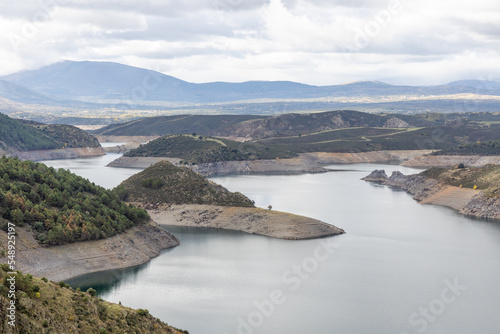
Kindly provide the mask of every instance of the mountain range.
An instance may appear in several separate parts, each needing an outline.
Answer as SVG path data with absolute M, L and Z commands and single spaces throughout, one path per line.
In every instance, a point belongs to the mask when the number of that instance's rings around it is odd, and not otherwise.
M 474 93 L 490 95 L 500 95 L 500 83 L 477 80 L 458 81 L 443 85 L 431 86 L 397 86 L 375 81 L 356 82 L 342 85 L 316 86 L 287 81 L 251 81 L 239 83 L 220 82 L 202 83 L 190 83 L 162 73 L 112 62 L 72 61 L 64 61 L 35 70 L 24 71 L 0 77 L 0 96 L 20 102 L 31 103 L 50 103 L 57 104 L 64 100 L 70 100 L 98 102 L 113 100 L 158 101 L 197 103 L 207 103 L 259 99 L 306 99 L 324 97 L 337 97 L 405 95 L 444 95 L 466 93 Z
M 191 83 L 156 71 L 110 62 L 78 61 L 63 61 L 35 70 L 28 70 L 0 77 L 0 111 L 12 113 L 12 105 L 21 104 L 32 106 L 47 106 L 56 108 L 75 108 L 81 110 L 109 109 L 120 110 L 176 110 L 184 106 L 190 106 L 194 109 L 204 106 L 207 111 L 218 110 L 222 113 L 277 113 L 286 111 L 325 110 L 348 108 L 399 111 L 411 111 L 416 112 L 430 109 L 434 106 L 441 111 L 450 110 L 457 99 L 477 99 L 477 95 L 489 96 L 495 99 L 483 98 L 480 103 L 474 102 L 480 111 L 499 111 L 497 96 L 500 101 L 500 83 L 491 81 L 473 80 L 457 81 L 442 85 L 428 86 L 414 86 L 392 85 L 377 81 L 367 81 L 350 83 L 341 85 L 316 86 L 287 81 L 252 81 L 237 83 L 221 82 L 199 83 Z M 461 96 L 456 94 L 475 94 L 468 97 Z M 219 107 L 206 108 L 215 105 Z

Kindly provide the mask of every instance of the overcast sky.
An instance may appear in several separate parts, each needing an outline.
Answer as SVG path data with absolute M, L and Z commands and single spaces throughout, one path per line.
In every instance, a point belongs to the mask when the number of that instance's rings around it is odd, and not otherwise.
M 223 0 L 24 0 L 20 1 L 1 1 L 0 6 L 0 75 L 36 68 L 66 59 L 75 60 L 112 61 L 155 70 L 192 82 L 267 80 L 289 80 L 318 85 L 338 84 L 362 80 L 377 80 L 398 84 L 438 84 L 466 78 L 500 81 L 500 2 L 495 0 Z

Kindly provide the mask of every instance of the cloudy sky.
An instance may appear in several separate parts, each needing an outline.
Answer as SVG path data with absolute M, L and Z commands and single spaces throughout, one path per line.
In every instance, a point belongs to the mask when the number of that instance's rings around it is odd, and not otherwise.
M 0 2 L 0 75 L 36 68 L 66 59 L 79 60 L 112 61 L 156 70 L 190 82 L 268 80 L 289 80 L 318 85 L 337 84 L 362 80 L 379 80 L 396 84 L 437 84 L 462 79 L 482 79 L 500 81 L 500 3 L 496 0 L 290 0 L 25 0 Z

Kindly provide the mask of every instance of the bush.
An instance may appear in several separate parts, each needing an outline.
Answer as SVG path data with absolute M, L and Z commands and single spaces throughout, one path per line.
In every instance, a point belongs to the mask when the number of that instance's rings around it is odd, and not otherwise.
M 96 296 L 97 292 L 95 289 L 91 288 L 90 288 L 86 291 L 89 295 L 94 296 Z
M 138 309 L 137 312 L 138 315 L 141 316 L 147 316 L 149 313 L 150 312 L 146 309 Z

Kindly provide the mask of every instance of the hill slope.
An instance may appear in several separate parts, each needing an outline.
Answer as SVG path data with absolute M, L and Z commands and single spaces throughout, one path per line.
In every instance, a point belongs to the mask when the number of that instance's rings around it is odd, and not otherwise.
M 40 244 L 55 245 L 74 242 L 106 238 L 122 232 L 135 225 L 144 223 L 150 218 L 144 210 L 128 206 L 119 199 L 118 195 L 64 169 L 55 170 L 40 163 L 34 163 L 30 161 L 21 161 L 16 158 L 6 158 L 5 156 L 0 159 L 0 220 L 1 228 L 5 230 L 8 220 L 19 226 L 28 225 L 32 227 L 35 237 Z
M 421 173 L 421 175 L 439 180 L 445 184 L 454 186 L 478 189 L 482 190 L 485 196 L 499 198 L 500 196 L 500 165 L 495 165 L 491 164 L 483 167 L 472 167 L 460 166 L 461 168 L 454 168 L 450 169 L 446 168 L 431 168 Z
M 0 281 L 4 284 L 0 284 L 0 316 L 3 320 L 0 324 L 0 333 L 83 333 L 87 334 L 102 333 L 167 333 L 178 334 L 187 332 L 172 327 L 149 314 L 148 310 L 140 309 L 136 310 L 120 305 L 105 301 L 95 296 L 95 290 L 88 289 L 87 293 L 72 289 L 64 283 L 57 284 L 44 278 L 38 278 L 28 274 L 24 275 L 18 271 L 15 275 L 8 274 L 10 268 L 4 263 L 0 268 Z M 15 327 L 11 327 L 8 323 L 9 306 L 12 299 L 8 296 L 10 289 L 10 277 L 15 278 Z
M 173 116 L 165 116 L 142 119 L 118 125 L 110 125 L 94 132 L 100 135 L 115 135 L 142 136 L 163 135 L 183 133 L 195 133 L 206 136 L 235 137 L 250 139 L 255 139 L 271 137 L 294 136 L 334 129 L 353 127 L 388 127 L 392 128 L 430 126 L 436 124 L 419 117 L 406 115 L 385 115 L 373 114 L 349 110 L 338 110 L 326 112 L 299 114 L 285 114 L 273 117 L 257 116 L 216 115 L 210 116 L 195 115 Z
M 221 186 L 206 179 L 202 176 L 185 167 L 177 167 L 166 161 L 161 161 L 139 173 L 132 176 L 120 184 L 115 190 L 119 194 L 121 198 L 130 202 L 137 202 L 155 204 L 171 203 L 172 204 L 205 204 L 227 206 L 253 207 L 254 205 L 252 201 L 240 193 L 233 193 Z
M 22 121 L 14 119 L 0 113 L 0 148 L 8 152 L 40 150 L 64 148 L 101 147 L 97 139 L 86 132 L 70 125 L 61 125 L 55 124 L 47 125 L 40 123 L 28 121 Z
M 62 144 L 46 134 L 28 125 L 26 125 L 5 115 L 0 114 L 0 149 L 6 150 L 17 150 L 21 151 L 34 150 L 39 150 L 60 148 Z
M 237 142 L 232 140 L 208 137 L 188 135 L 173 135 L 159 138 L 130 151 L 124 155 L 128 157 L 169 157 L 182 159 L 185 164 L 198 164 L 222 161 L 237 161 L 263 159 L 287 158 L 291 158 L 297 155 L 287 150 L 282 150 L 258 144 L 246 142 L 246 143 Z

